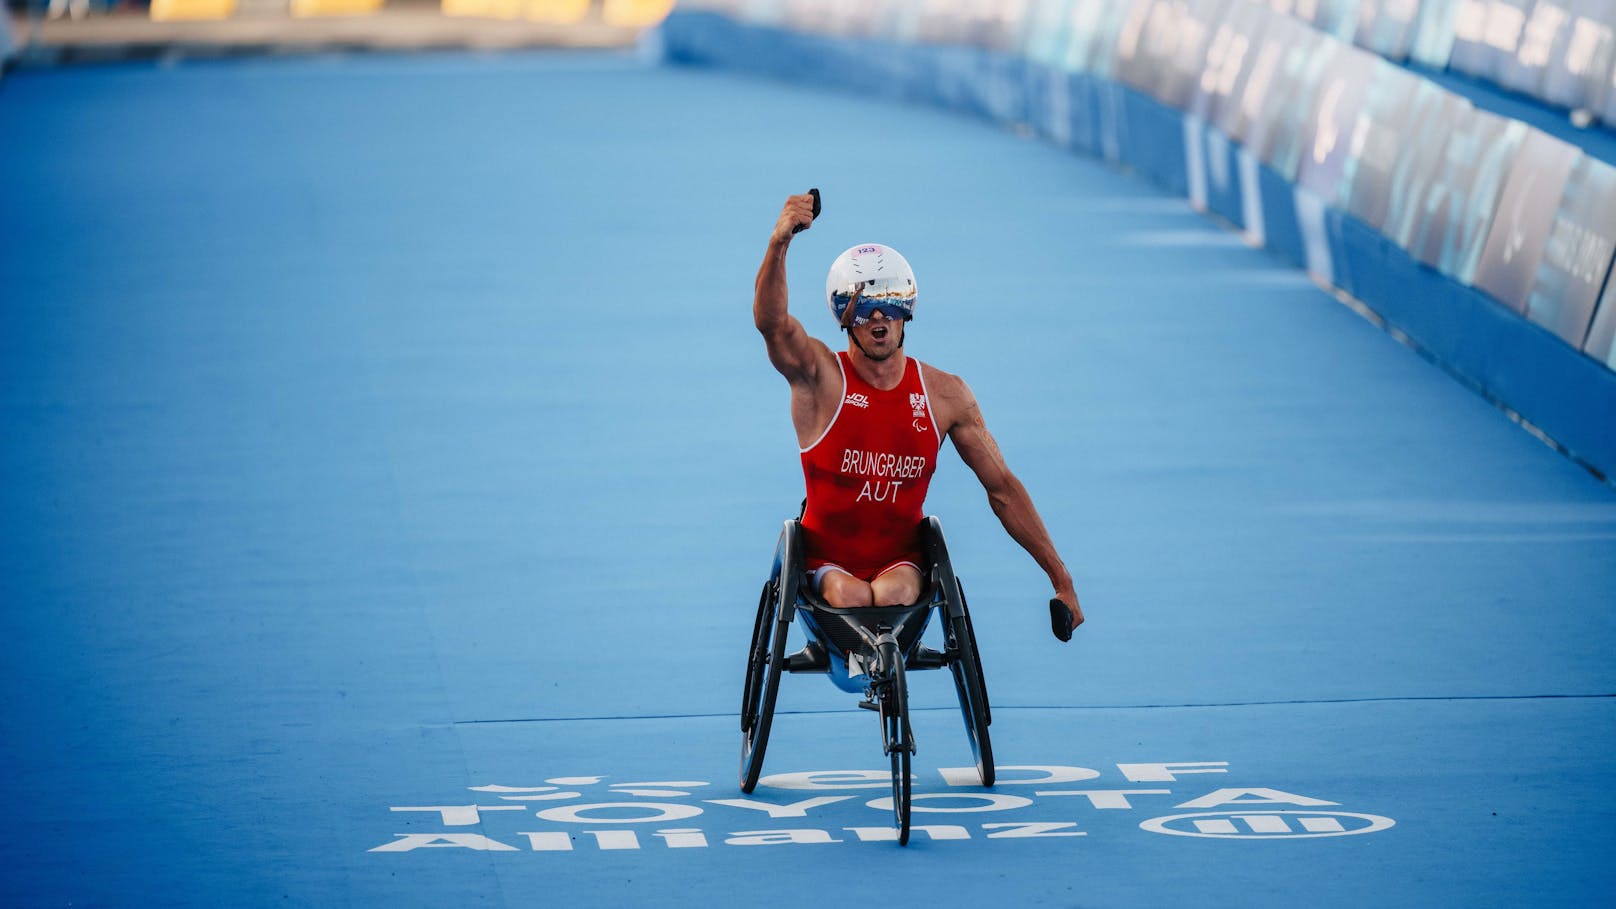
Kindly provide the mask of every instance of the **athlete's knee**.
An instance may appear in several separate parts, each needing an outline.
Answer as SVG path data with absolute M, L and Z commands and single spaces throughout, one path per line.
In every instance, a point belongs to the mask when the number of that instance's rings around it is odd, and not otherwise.
M 906 606 L 914 603 L 920 596 L 922 583 L 919 571 L 910 565 L 901 565 L 885 572 L 874 579 L 871 584 L 872 594 L 872 602 L 877 605 Z
M 820 594 L 830 606 L 841 608 L 866 607 L 874 603 L 871 585 L 840 571 L 826 571 L 821 581 Z

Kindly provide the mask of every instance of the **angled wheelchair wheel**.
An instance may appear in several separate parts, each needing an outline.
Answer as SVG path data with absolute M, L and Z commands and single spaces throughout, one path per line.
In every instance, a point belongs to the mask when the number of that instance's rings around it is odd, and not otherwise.
M 785 650 L 791 621 L 794 617 L 798 593 L 800 530 L 795 521 L 787 521 L 778 543 L 771 577 L 762 590 L 749 649 L 741 713 L 742 741 L 739 781 L 743 792 L 752 793 L 760 778 L 781 676 L 785 663 Z
M 760 777 L 777 697 L 789 624 L 778 620 L 777 609 L 780 591 L 777 579 L 765 584 L 761 595 L 748 658 L 741 714 L 742 744 L 739 780 L 742 791 L 749 794 L 754 790 Z
M 984 788 L 993 786 L 996 778 L 989 732 L 991 713 L 977 645 L 962 586 L 956 578 L 955 582 L 959 595 L 959 613 L 951 618 L 948 630 L 951 672 L 979 777 Z
M 881 701 L 884 744 L 890 757 L 892 781 L 894 819 L 900 845 L 908 845 L 911 823 L 912 778 L 911 769 L 914 746 L 908 711 L 906 681 L 904 663 L 895 643 L 884 643 L 881 647 L 881 659 L 889 668 L 889 681 Z
M 771 595 L 774 585 L 772 581 L 763 584 L 749 647 L 740 716 L 741 729 L 745 733 L 753 728 L 757 717 L 757 710 L 766 661 L 763 654 L 767 653 L 768 640 L 764 636 L 770 632 L 767 624 L 772 615 L 771 605 L 773 599 Z M 760 654 L 760 642 L 763 648 Z

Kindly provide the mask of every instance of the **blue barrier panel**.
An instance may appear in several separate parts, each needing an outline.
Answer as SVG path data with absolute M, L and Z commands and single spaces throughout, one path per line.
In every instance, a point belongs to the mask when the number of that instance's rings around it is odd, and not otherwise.
M 1207 210 L 1214 212 L 1243 228 L 1248 226 L 1243 203 L 1244 192 L 1238 160 L 1238 147 L 1223 133 L 1209 126 L 1202 126 L 1203 166 L 1205 170 L 1205 189 L 1203 202 Z
M 1066 136 L 1067 124 L 1066 108 L 1069 103 L 1067 96 L 1067 81 L 1063 73 L 1046 61 L 1029 60 L 1027 65 L 1025 90 L 1026 122 L 1037 134 L 1063 147 L 1072 144 Z
M 981 52 L 975 48 L 953 45 L 943 45 L 928 48 L 929 54 L 934 63 L 930 76 L 926 98 L 927 102 L 954 109 L 972 109 L 975 105 L 978 88 L 977 77 L 977 60 Z
M 1608 454 L 1616 449 L 1616 373 L 1590 358 L 1569 353 L 1562 341 L 1553 333 L 1523 321 L 1494 304 L 1489 314 L 1498 324 L 1499 356 L 1494 370 L 1486 376 L 1486 386 L 1500 400 L 1529 419 L 1574 456 L 1608 474 L 1612 467 Z
M 1050 67 L 1031 79 L 1028 98 L 1029 113 L 1036 128 L 1063 147 L 1076 148 L 1092 154 L 1099 154 L 1099 98 L 1096 80 L 1086 73 L 1068 72 Z
M 1027 123 L 1030 119 L 1027 97 L 1028 65 L 1026 61 L 1015 55 L 999 51 L 982 51 L 975 60 L 976 74 L 973 110 L 991 119 L 1009 123 Z
M 1296 207 L 1294 186 L 1285 176 L 1267 165 L 1257 165 L 1258 187 L 1264 230 L 1264 242 L 1266 246 L 1286 260 L 1300 267 L 1307 267 L 1306 248 Z
M 1324 213 L 1325 232 L 1329 240 L 1331 271 L 1326 277 L 1336 286 L 1353 296 L 1366 301 L 1380 297 L 1396 297 L 1401 294 L 1412 300 L 1435 303 L 1431 288 L 1422 286 L 1412 277 L 1390 274 L 1385 265 L 1395 244 L 1380 233 L 1337 208 L 1327 207 Z M 1406 290 L 1398 290 L 1405 284 Z
M 1158 184 L 1177 194 L 1184 194 L 1187 188 L 1184 131 L 1186 127 L 1181 113 L 1164 105 L 1140 91 L 1119 85 L 1123 117 L 1121 159 L 1140 170 Z
M 1124 87 L 1108 79 L 1095 78 L 1095 85 L 1097 136 L 1097 153 L 1106 160 L 1119 164 L 1128 164 L 1123 152 L 1128 140 L 1126 132 L 1127 125 L 1123 97 Z
M 1338 240 L 1336 267 L 1338 285 L 1366 303 L 1390 325 L 1403 333 L 1453 372 L 1480 386 L 1493 370 L 1500 344 L 1495 337 L 1502 324 L 1491 311 L 1508 312 L 1481 292 L 1460 285 L 1438 271 L 1405 255 L 1395 244 L 1368 225 L 1344 213 L 1336 212 L 1331 219 L 1332 236 Z
M 1103 154 L 1103 138 L 1104 130 L 1102 113 L 1105 103 L 1101 88 L 1110 84 L 1086 73 L 1071 73 L 1069 79 L 1070 127 L 1074 145 L 1096 155 Z

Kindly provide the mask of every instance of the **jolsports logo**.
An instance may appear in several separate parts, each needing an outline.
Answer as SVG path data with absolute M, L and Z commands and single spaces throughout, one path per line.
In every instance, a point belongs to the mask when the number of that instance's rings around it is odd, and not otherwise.
M 738 793 L 732 780 L 719 783 L 680 776 L 670 767 L 664 779 L 599 775 L 537 777 L 476 785 L 439 800 L 392 806 L 379 814 L 373 853 L 386 855 L 444 848 L 508 854 L 608 852 L 631 858 L 652 851 L 893 841 L 891 781 L 888 770 L 825 770 L 779 773 L 764 777 L 750 798 Z M 1230 848 L 1252 848 L 1266 840 L 1324 840 L 1386 831 L 1397 823 L 1390 817 L 1345 809 L 1340 803 L 1313 795 L 1206 777 L 1231 773 L 1228 761 L 1115 763 L 1103 769 L 1064 765 L 998 765 L 998 786 L 982 790 L 974 767 L 941 768 L 916 774 L 912 807 L 915 836 L 963 850 L 985 840 L 1055 840 L 1071 848 L 1098 836 L 1113 838 L 1149 834 L 1234 841 Z
M 844 400 L 844 404 L 867 409 L 870 405 L 870 401 L 868 397 L 861 393 L 849 393 Z

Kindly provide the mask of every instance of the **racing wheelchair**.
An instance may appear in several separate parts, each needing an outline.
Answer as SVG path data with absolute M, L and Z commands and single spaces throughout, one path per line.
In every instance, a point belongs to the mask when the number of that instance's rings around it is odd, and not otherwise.
M 879 714 L 883 748 L 891 763 L 894 818 L 900 844 L 907 844 L 910 830 L 911 760 L 916 748 L 909 720 L 906 674 L 911 670 L 950 669 L 981 784 L 990 787 L 996 781 L 989 734 L 991 715 L 976 642 L 963 589 L 953 570 L 938 518 L 928 516 L 922 525 L 928 568 L 920 598 L 909 606 L 833 608 L 820 597 L 805 566 L 800 521 L 787 520 L 780 536 L 769 581 L 763 585 L 748 656 L 741 713 L 742 745 L 739 777 L 742 792 L 752 793 L 760 777 L 782 673 L 825 673 L 840 689 L 865 695 L 859 706 Z M 943 648 L 940 652 L 920 641 L 935 611 L 943 617 Z M 798 616 L 808 641 L 801 650 L 787 655 L 787 634 Z

